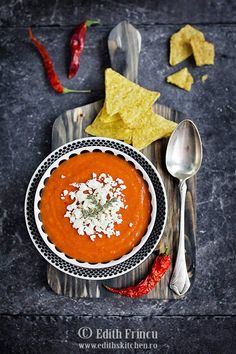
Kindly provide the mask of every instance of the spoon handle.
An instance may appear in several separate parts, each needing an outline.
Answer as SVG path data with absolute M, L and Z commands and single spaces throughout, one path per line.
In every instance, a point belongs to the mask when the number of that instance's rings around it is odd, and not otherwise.
M 181 206 L 180 221 L 180 230 L 178 250 L 175 266 L 172 275 L 170 282 L 170 287 L 177 295 L 181 296 L 185 294 L 188 290 L 190 286 L 190 283 L 187 271 L 186 261 L 185 254 L 185 229 L 184 231 L 185 225 L 185 204 L 187 187 L 185 179 L 184 181 L 180 181 L 179 187 L 180 195 Z

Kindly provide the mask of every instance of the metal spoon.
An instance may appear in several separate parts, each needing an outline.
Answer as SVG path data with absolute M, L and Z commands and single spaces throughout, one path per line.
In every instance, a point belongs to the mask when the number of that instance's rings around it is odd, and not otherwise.
M 190 287 L 190 281 L 188 276 L 185 255 L 185 233 L 184 229 L 185 221 L 185 203 L 187 187 L 186 180 L 195 175 L 201 166 L 202 156 L 202 145 L 200 136 L 196 126 L 191 120 L 183 120 L 177 127 L 171 136 L 168 143 L 166 154 L 166 165 L 169 173 L 180 181 L 179 186 L 181 206 L 180 221 L 180 230 L 178 250 L 176 261 L 170 282 L 170 288 L 179 296 L 184 295 Z

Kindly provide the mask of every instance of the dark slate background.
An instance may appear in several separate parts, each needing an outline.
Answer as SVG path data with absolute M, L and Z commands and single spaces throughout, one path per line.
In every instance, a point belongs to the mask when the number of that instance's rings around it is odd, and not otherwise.
M 79 344 L 81 340 L 76 333 L 81 326 L 89 326 L 95 332 L 96 328 L 158 330 L 158 352 L 167 353 L 235 353 L 236 305 L 235 255 L 236 243 L 235 217 L 236 101 L 236 1 L 212 1 L 165 0 L 161 1 L 76 1 L 56 0 L 52 1 L 8 0 L 0 2 L 0 115 L 1 123 L 0 136 L 1 148 L 0 183 L 1 197 L 0 220 L 1 251 L 0 266 L 0 353 L 71 353 L 80 352 Z M 104 89 L 103 73 L 109 62 L 106 40 L 110 30 L 123 19 L 128 20 L 138 28 L 142 36 L 142 49 L 139 68 L 139 81 L 141 85 L 161 92 L 160 102 L 188 114 L 198 126 L 203 139 L 204 151 L 203 165 L 198 175 L 197 204 L 198 208 L 197 257 L 196 281 L 192 290 L 183 300 L 171 301 L 116 299 L 77 300 L 55 295 L 48 287 L 46 281 L 46 264 L 34 248 L 25 228 L 23 209 L 24 197 L 28 182 L 36 167 L 50 151 L 50 137 L 52 125 L 56 117 L 65 110 L 102 98 Z M 195 68 L 192 58 L 172 69 L 168 64 L 168 37 L 186 23 L 195 24 L 216 47 L 216 64 L 211 67 Z M 27 38 L 27 29 L 29 25 L 33 26 L 34 33 L 48 47 L 64 85 L 69 87 L 92 88 L 94 93 L 87 95 L 58 95 L 48 86 L 39 56 Z M 102 24 L 89 30 L 79 73 L 70 83 L 66 78 L 68 63 L 68 40 L 74 25 L 88 18 L 100 18 Z M 165 76 L 186 65 L 194 75 L 195 83 L 190 93 L 165 83 Z M 209 73 L 209 79 L 203 84 L 200 80 L 200 75 Z M 113 352 L 122 353 L 121 349 Z

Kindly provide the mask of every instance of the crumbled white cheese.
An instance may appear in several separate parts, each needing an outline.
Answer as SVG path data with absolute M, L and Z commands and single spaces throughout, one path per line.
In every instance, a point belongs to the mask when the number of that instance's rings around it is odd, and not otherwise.
M 119 213 L 121 209 L 127 209 L 125 197 L 122 191 L 126 189 L 123 180 L 119 178 L 113 179 L 110 175 L 103 173 L 98 176 L 96 173 L 92 173 L 92 178 L 84 183 L 71 183 L 70 185 L 77 189 L 70 192 L 68 190 L 64 190 L 60 196 L 64 198 L 68 194 L 72 202 L 71 204 L 67 205 L 67 210 L 64 217 L 68 218 L 73 227 L 77 230 L 78 234 L 82 236 L 86 234 L 90 237 L 90 240 L 94 242 L 97 237 L 102 238 L 104 233 L 109 239 L 112 235 L 119 236 L 121 231 L 115 231 L 115 225 L 123 223 L 122 214 Z
M 106 174 L 105 173 L 101 173 L 103 174 L 100 174 L 99 178 L 100 180 L 106 178 Z
M 74 187 L 79 188 L 80 184 L 78 183 L 71 183 L 70 185 Z
M 70 211 L 71 211 L 75 209 L 76 209 L 76 200 L 75 202 L 67 206 L 67 210 Z
M 129 223 L 129 226 L 130 228 L 133 227 L 133 223 Z
M 66 178 L 66 176 L 62 175 L 61 176 L 62 179 Z
M 116 182 L 120 184 L 124 184 L 124 181 L 122 179 L 118 178 L 116 178 Z

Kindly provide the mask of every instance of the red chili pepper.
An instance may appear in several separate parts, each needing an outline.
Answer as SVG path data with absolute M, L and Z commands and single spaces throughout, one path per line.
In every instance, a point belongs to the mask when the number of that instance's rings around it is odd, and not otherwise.
M 71 55 L 71 62 L 69 70 L 68 77 L 69 79 L 73 78 L 79 69 L 80 63 L 80 56 L 84 49 L 84 46 L 86 34 L 87 30 L 91 25 L 100 23 L 99 21 L 91 20 L 86 20 L 86 21 L 78 25 L 75 30 L 72 36 L 70 41 Z
M 141 281 L 137 284 L 133 286 L 130 286 L 126 288 L 119 289 L 106 286 L 105 287 L 108 291 L 124 296 L 134 298 L 140 297 L 149 293 L 156 285 L 166 272 L 170 266 L 171 262 L 170 256 L 167 253 L 167 249 L 166 252 L 157 256 L 152 266 L 150 273 Z
M 54 68 L 54 65 L 51 58 L 46 49 L 36 38 L 32 33 L 31 28 L 29 28 L 29 36 L 32 42 L 38 50 L 42 58 L 47 75 L 49 82 L 56 92 L 65 94 L 66 93 L 74 92 L 79 93 L 83 92 L 83 93 L 87 92 L 91 92 L 91 90 L 78 90 L 68 89 L 62 86 L 62 85 Z

